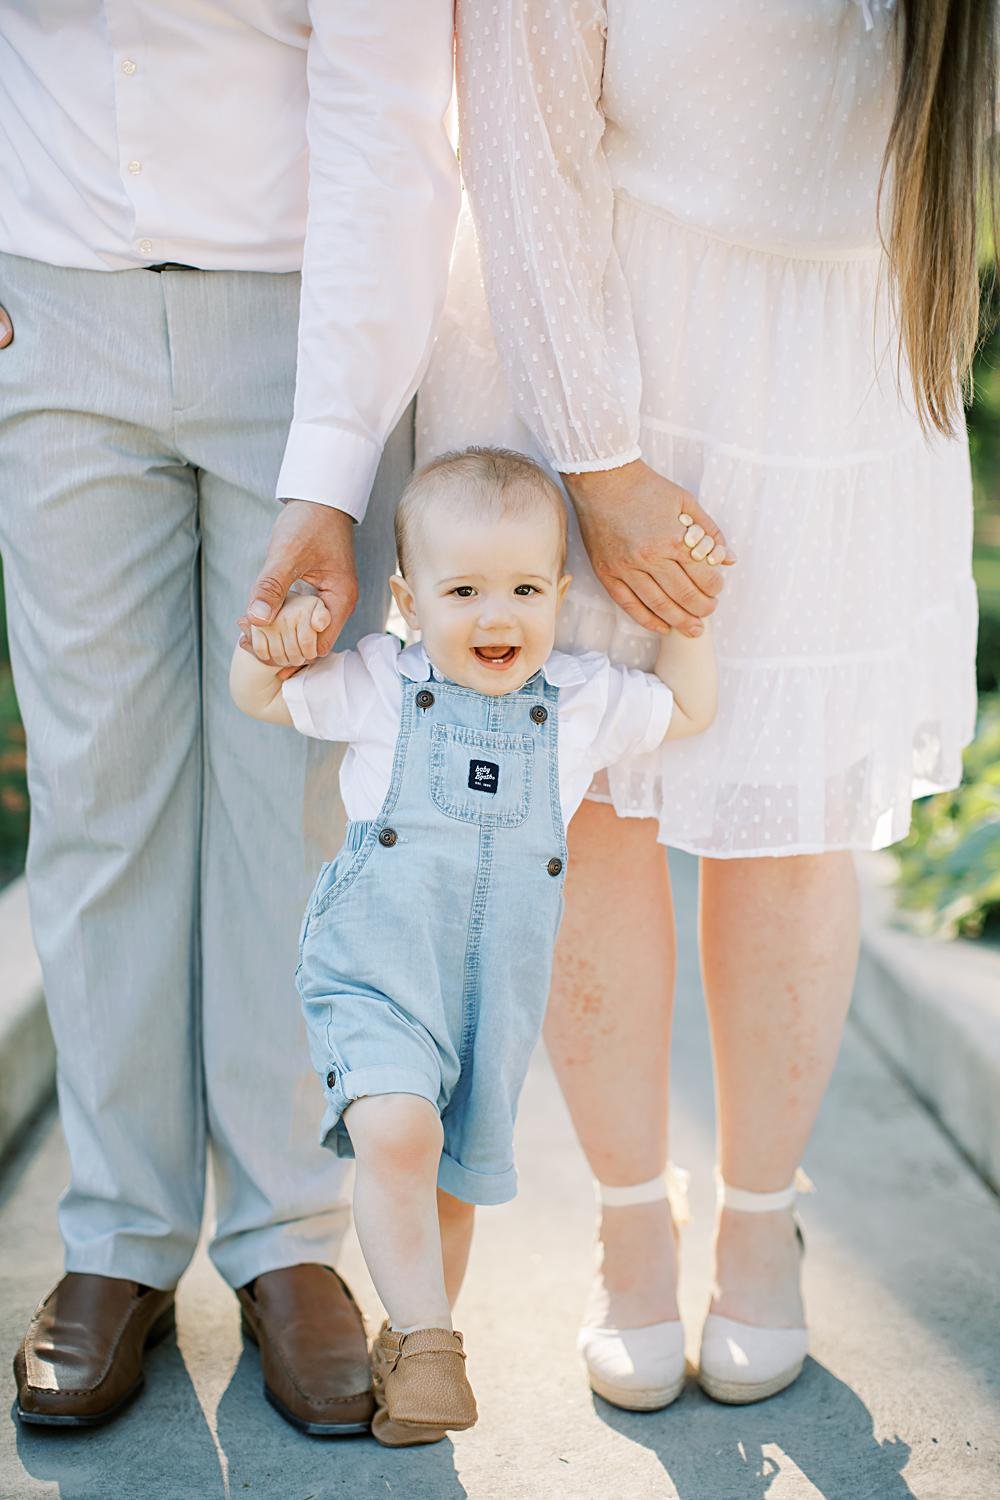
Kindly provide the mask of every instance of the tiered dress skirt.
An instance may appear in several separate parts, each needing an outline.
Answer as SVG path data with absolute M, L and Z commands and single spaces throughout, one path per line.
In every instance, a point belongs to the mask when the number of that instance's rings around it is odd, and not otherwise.
M 710 857 L 745 857 L 884 847 L 907 834 L 913 798 L 956 786 L 975 719 L 976 595 L 971 573 L 972 527 L 971 481 L 966 436 L 927 439 L 913 413 L 907 369 L 900 365 L 884 258 L 878 244 L 826 252 L 822 246 L 741 246 L 618 194 L 615 241 L 629 284 L 642 375 L 641 448 L 648 464 L 695 494 L 737 555 L 713 619 L 719 666 L 719 710 L 710 731 L 610 768 L 591 790 L 624 816 L 657 818 L 662 842 Z M 474 443 L 498 443 L 542 456 L 527 427 L 516 416 L 493 343 L 470 219 L 464 214 L 444 319 L 418 408 L 418 458 Z M 626 616 L 596 582 L 571 515 L 570 591 L 559 622 L 559 649 L 605 651 L 617 662 L 650 668 L 658 641 Z

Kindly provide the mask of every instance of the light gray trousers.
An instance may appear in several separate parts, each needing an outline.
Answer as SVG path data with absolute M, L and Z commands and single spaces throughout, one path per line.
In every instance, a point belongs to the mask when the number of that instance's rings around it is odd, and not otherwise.
M 0 353 L 0 526 L 15 684 L 27 732 L 31 822 L 28 873 L 32 918 L 58 1056 L 58 1087 L 72 1177 L 59 1209 L 68 1269 L 173 1286 L 191 1257 L 202 1221 L 207 1155 L 211 1152 L 217 1217 L 210 1253 L 221 1274 L 235 1287 L 270 1268 L 334 1257 L 346 1220 L 341 1166 L 317 1143 L 323 1101 L 310 1067 L 293 979 L 298 926 L 317 865 L 332 852 L 342 815 L 336 785 L 336 751 L 287 729 L 253 723 L 232 706 L 226 683 L 236 627 L 277 513 L 273 492 L 292 406 L 299 287 L 297 275 L 178 271 L 79 272 L 0 254 L 0 301 L 13 317 L 15 341 Z M 359 545 L 361 600 L 343 644 L 384 625 L 392 563 L 391 509 L 411 466 L 412 428 L 401 424 L 387 450 Z

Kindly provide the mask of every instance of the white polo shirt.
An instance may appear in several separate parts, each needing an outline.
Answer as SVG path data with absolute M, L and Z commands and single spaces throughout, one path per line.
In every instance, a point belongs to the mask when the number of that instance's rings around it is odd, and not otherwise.
M 362 639 L 354 651 L 328 656 L 283 682 L 283 695 L 296 729 L 315 738 L 344 742 L 348 745 L 339 776 L 347 816 L 354 821 L 375 819 L 388 791 L 401 716 L 402 676 L 417 682 L 438 676 L 421 642 L 404 648 L 392 634 L 372 634 Z M 567 825 L 586 794 L 594 774 L 617 761 L 656 750 L 666 736 L 674 704 L 671 690 L 652 674 L 616 665 L 596 651 L 579 655 L 552 652 L 542 669 L 546 681 L 560 689 L 558 747 L 560 798 L 564 820 Z

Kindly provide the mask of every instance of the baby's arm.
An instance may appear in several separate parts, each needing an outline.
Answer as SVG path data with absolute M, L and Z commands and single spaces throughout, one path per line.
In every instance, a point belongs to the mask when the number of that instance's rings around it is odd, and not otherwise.
M 674 697 L 674 706 L 666 739 L 671 740 L 691 736 L 708 728 L 715 717 L 717 688 L 716 664 L 711 624 L 704 620 L 704 633 L 693 639 L 673 629 L 664 636 L 654 670 L 656 676 L 670 688 Z
M 268 626 L 252 626 L 251 642 L 256 653 L 269 658 L 267 664 L 238 646 L 234 652 L 230 673 L 230 691 L 236 705 L 249 716 L 271 723 L 291 725 L 292 720 L 283 696 L 281 672 L 288 667 L 300 667 L 316 659 L 318 635 L 330 624 L 329 612 L 321 600 L 310 595 L 294 594 L 289 596 L 273 623 Z

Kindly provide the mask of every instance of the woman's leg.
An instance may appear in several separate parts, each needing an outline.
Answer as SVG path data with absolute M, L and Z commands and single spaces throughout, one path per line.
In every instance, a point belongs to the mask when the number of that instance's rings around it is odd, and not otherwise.
M 665 851 L 657 842 L 655 821 L 620 819 L 609 805 L 585 801 L 570 826 L 565 913 L 557 946 L 552 993 L 545 1028 L 546 1044 L 593 1175 L 606 1184 L 629 1185 L 649 1180 L 662 1171 L 666 1161 L 668 1059 L 674 978 L 674 950 L 671 898 Z M 677 1318 L 675 1252 L 668 1205 L 659 1203 L 604 1209 L 601 1226 L 603 1288 L 586 1321 L 627 1329 Z
M 857 886 L 851 854 L 838 852 L 814 856 L 702 861 L 700 934 L 703 978 L 714 1050 L 722 1175 L 731 1186 L 752 1191 L 777 1191 L 790 1184 L 814 1124 L 837 1056 L 851 993 L 858 949 Z M 798 1281 L 799 1256 L 791 1211 L 761 1214 L 722 1211 L 718 1231 L 714 1311 L 740 1321 L 767 1326 L 799 1326 L 803 1317 Z

